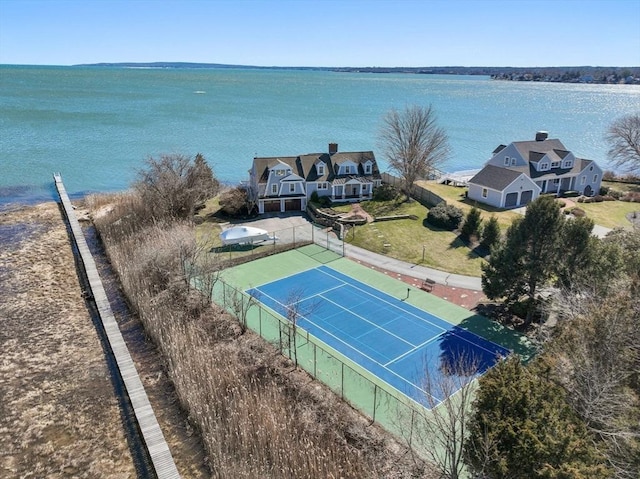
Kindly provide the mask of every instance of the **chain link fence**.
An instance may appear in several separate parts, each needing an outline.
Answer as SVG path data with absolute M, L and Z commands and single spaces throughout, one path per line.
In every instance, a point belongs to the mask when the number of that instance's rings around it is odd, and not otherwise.
M 320 341 L 296 325 L 295 321 L 286 319 L 262 305 L 259 300 L 239 290 L 219 278 L 213 289 L 213 301 L 235 316 L 243 327 L 253 330 L 287 357 L 296 365 L 327 386 L 342 398 L 369 418 L 391 432 L 403 437 L 412 436 L 413 431 L 406 431 L 406 423 L 400 419 L 413 416 L 418 405 L 401 393 L 366 371 L 334 349 Z

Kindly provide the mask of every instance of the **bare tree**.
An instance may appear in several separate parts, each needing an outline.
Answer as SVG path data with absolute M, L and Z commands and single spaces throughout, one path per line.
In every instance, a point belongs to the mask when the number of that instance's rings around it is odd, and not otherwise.
M 464 463 L 463 447 L 465 435 L 467 434 L 467 424 L 473 409 L 473 393 L 475 386 L 474 379 L 479 371 L 479 360 L 462 354 L 448 361 L 440 370 L 440 374 L 433 376 L 426 365 L 422 388 L 424 392 L 424 403 L 428 408 L 413 408 L 410 413 L 405 412 L 400 415 L 400 429 L 403 433 L 411 451 L 426 459 L 440 469 L 442 477 L 449 479 L 457 479 L 463 477 Z
M 285 338 L 283 338 L 283 332 L 281 327 L 280 346 L 280 351 L 284 351 L 284 340 L 289 350 L 289 357 L 293 360 L 296 367 L 298 366 L 297 348 L 298 324 L 299 320 L 309 316 L 319 307 L 319 303 L 315 302 L 305 302 L 305 293 L 304 288 L 295 288 L 290 291 L 287 296 L 285 302 L 285 316 L 287 320 L 286 328 L 284 332 Z
M 635 114 L 622 117 L 613 122 L 605 136 L 605 138 L 609 145 L 608 155 L 616 167 L 624 169 L 629 172 L 636 171 L 640 171 L 640 114 Z
M 604 297 L 586 289 L 578 290 L 562 290 L 553 302 L 559 320 L 555 339 L 546 345 L 547 353 L 553 358 L 551 362 L 568 393 L 569 401 L 590 430 L 600 438 L 599 447 L 604 450 L 609 464 L 619 478 L 636 478 L 640 467 L 637 452 L 640 448 L 640 428 L 637 421 L 637 412 L 640 405 L 640 396 L 637 389 L 637 376 L 640 369 L 640 333 L 638 327 L 640 303 L 631 286 L 631 280 L 617 280 L 615 291 Z
M 211 252 L 207 246 L 208 242 L 196 242 L 195 236 L 191 236 L 188 241 L 184 241 L 179 245 L 178 254 L 181 268 L 181 272 L 187 288 L 192 287 L 196 288 L 200 294 L 200 301 L 203 306 L 210 306 L 212 302 L 212 298 L 215 286 L 220 278 L 220 255 Z
M 410 198 L 411 187 L 416 180 L 429 177 L 448 157 L 450 153 L 448 138 L 444 130 L 437 125 L 435 113 L 431 106 L 426 107 L 412 106 L 400 112 L 394 109 L 387 113 L 383 120 L 383 125 L 379 135 L 379 139 L 383 153 L 391 168 L 402 177 L 404 193 Z
M 231 287 L 225 288 L 225 296 L 226 294 L 225 302 L 230 305 L 233 312 L 240 324 L 242 335 L 248 330 L 248 313 L 254 306 L 258 305 L 260 296 L 257 291 L 250 295 L 247 295 L 236 289 Z
M 193 161 L 188 157 L 181 155 L 162 155 L 157 159 L 150 157 L 145 162 L 145 168 L 138 171 L 138 177 L 134 187 L 147 207 L 148 214 L 156 219 L 173 218 L 191 218 L 198 207 L 217 193 L 220 184 L 214 177 L 211 169 L 202 155 L 198 154 Z

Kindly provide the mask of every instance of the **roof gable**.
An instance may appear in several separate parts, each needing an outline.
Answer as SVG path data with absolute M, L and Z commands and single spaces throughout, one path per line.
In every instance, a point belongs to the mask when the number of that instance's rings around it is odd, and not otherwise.
M 504 168 L 492 165 L 487 165 L 481 170 L 474 177 L 469 180 L 469 184 L 474 184 L 500 191 L 508 186 L 524 173 L 515 169 Z

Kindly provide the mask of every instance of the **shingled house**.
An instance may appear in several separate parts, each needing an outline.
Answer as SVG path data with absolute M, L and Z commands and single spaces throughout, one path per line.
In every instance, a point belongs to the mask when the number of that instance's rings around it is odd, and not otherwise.
M 308 202 L 314 192 L 321 196 L 328 196 L 332 201 L 351 202 L 371 199 L 373 189 L 381 184 L 381 176 L 373 152 L 338 152 L 338 144 L 330 143 L 327 153 L 316 153 L 286 157 L 255 157 L 250 172 L 249 191 L 258 208 L 259 213 L 272 212 L 299 211 L 305 210 Z
M 593 196 L 599 192 L 602 179 L 602 169 L 592 160 L 578 158 L 557 139 L 548 139 L 547 132 L 538 132 L 534 141 L 521 141 L 499 146 L 494 150 L 493 155 L 483 168 L 468 183 L 468 198 L 482 203 L 501 208 L 512 208 L 526 205 L 544 193 L 552 193 L 559 196 L 566 191 L 577 191 L 580 195 Z

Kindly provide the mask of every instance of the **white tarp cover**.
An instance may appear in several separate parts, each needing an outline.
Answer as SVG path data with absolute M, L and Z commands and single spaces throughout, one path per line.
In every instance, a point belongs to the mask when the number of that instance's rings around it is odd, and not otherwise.
M 245 226 L 236 226 L 228 229 L 219 234 L 222 241 L 223 245 L 252 243 L 271 239 L 267 231 L 258 228 Z

